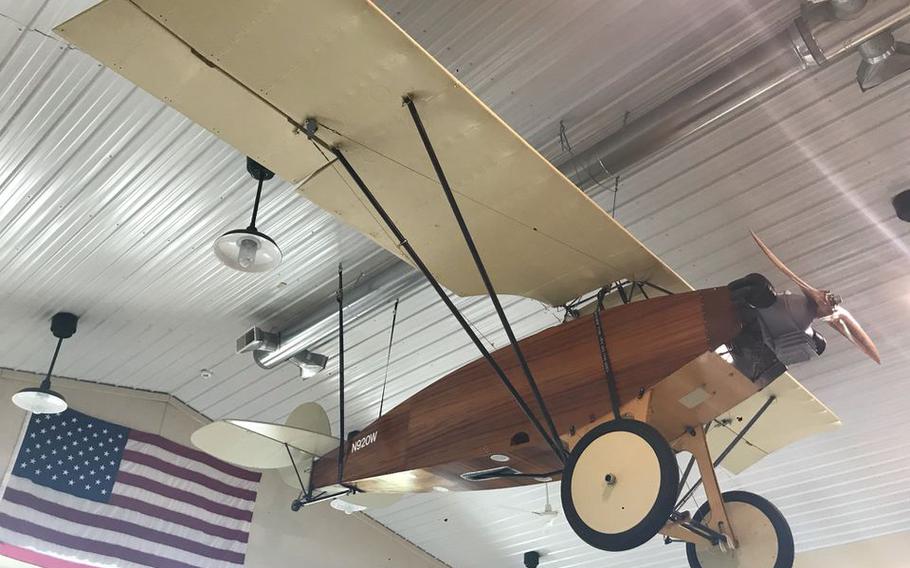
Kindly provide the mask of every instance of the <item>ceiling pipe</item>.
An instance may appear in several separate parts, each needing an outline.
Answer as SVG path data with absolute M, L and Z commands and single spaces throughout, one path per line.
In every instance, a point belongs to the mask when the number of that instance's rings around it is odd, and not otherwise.
M 868 51 L 880 56 L 883 49 L 874 47 L 882 42 L 881 36 L 910 21 L 910 2 L 903 0 L 828 0 L 824 2 L 802 4 L 802 14 L 784 30 L 627 125 L 559 166 L 560 170 L 582 189 L 590 190 L 663 148 L 699 133 L 742 110 L 746 106 L 765 100 L 796 75 L 825 66 L 869 42 Z M 899 69 L 889 69 L 890 74 L 878 73 L 876 85 L 896 74 Z M 860 80 L 861 89 L 871 88 Z
M 359 281 L 344 291 L 345 307 L 345 325 L 354 324 L 387 307 L 385 302 L 416 290 L 418 286 L 424 283 L 422 275 L 404 262 L 397 261 L 388 267 L 374 275 L 363 275 Z M 252 352 L 255 362 L 264 369 L 271 369 L 305 351 L 335 337 L 338 323 L 337 305 L 334 299 L 318 306 L 293 327 L 278 334 L 277 346 L 273 346 L 268 350 L 257 350 Z
M 761 101 L 794 76 L 808 69 L 822 67 L 881 34 L 886 34 L 910 20 L 910 0 L 827 0 L 819 3 L 804 3 L 801 15 L 786 29 L 628 125 L 560 166 L 563 173 L 583 189 L 589 189 L 607 176 L 612 176 L 672 143 L 685 139 L 732 115 L 745 106 Z M 373 314 L 395 298 L 414 291 L 425 283 L 422 275 L 403 262 L 397 262 L 373 276 L 367 275 L 345 293 L 347 322 L 355 323 Z M 336 301 L 331 300 L 317 307 L 298 324 L 278 334 L 278 346 L 253 352 L 256 363 L 262 368 L 270 369 L 334 337 L 337 323 Z M 879 38 L 867 48 L 872 57 L 882 57 L 875 48 L 886 41 Z

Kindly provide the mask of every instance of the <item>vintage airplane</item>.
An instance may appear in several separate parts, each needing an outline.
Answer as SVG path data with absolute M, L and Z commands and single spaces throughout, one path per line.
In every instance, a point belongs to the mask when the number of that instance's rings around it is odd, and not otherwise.
M 217 421 L 195 432 L 193 443 L 221 458 L 250 467 L 277 468 L 302 490 L 294 508 L 342 496 L 341 509 L 383 504 L 390 494 L 442 490 L 496 489 L 560 479 L 563 510 L 572 529 L 590 545 L 610 551 L 632 549 L 658 534 L 687 543 L 689 565 L 785 568 L 793 564 L 794 541 L 784 518 L 770 502 L 748 492 L 720 492 L 714 469 L 720 462 L 735 473 L 794 440 L 837 426 L 837 418 L 785 372 L 787 366 L 819 356 L 826 345 L 811 323 L 823 319 L 878 362 L 874 344 L 831 292 L 813 288 L 793 273 L 756 237 L 767 257 L 796 283 L 803 294 L 776 293 L 766 278 L 754 273 L 722 287 L 695 291 L 547 162 L 377 8 L 365 0 L 261 1 L 106 0 L 57 28 L 59 34 L 287 180 L 300 182 L 299 192 L 422 271 L 479 350 L 482 357 L 432 384 L 350 437 L 331 435 L 326 414 L 314 404 L 303 405 L 282 425 L 240 420 Z M 566 308 L 570 321 L 517 341 L 496 294 L 519 295 Z M 510 346 L 489 353 L 442 287 L 461 295 L 488 294 L 509 337 Z M 683 510 L 691 493 L 681 493 L 694 462 L 700 471 L 708 501 L 693 514 Z M 681 480 L 675 454 L 686 451 L 693 454 Z

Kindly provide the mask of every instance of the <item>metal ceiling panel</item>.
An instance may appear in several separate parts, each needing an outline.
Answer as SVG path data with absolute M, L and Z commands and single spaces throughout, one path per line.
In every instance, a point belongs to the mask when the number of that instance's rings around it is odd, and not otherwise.
M 233 355 L 234 340 L 250 325 L 285 328 L 313 306 L 332 299 L 336 263 L 343 259 L 351 277 L 387 266 L 390 256 L 294 194 L 291 187 L 277 181 L 266 186 L 260 226 L 283 246 L 287 260 L 275 274 L 241 275 L 220 267 L 209 249 L 214 236 L 246 223 L 254 191 L 239 153 L 50 34 L 50 28 L 94 2 L 0 0 L 0 329 L 0 366 L 37 371 L 45 370 L 53 345 L 47 320 L 60 308 L 81 313 L 80 331 L 63 349 L 58 367 L 63 375 L 173 393 L 210 416 L 280 421 L 301 401 L 318 400 L 336 420 L 336 359 L 321 376 L 303 382 L 290 366 L 264 372 L 247 356 Z M 793 526 L 798 548 L 804 550 L 910 529 L 905 511 L 910 503 L 909 391 L 905 388 L 910 300 L 910 242 L 906 226 L 895 219 L 888 199 L 910 183 L 906 146 L 910 124 L 910 76 L 901 76 L 863 95 L 854 84 L 855 59 L 849 59 L 797 82 L 768 102 L 697 138 L 653 156 L 620 181 L 616 215 L 641 240 L 695 286 L 722 284 L 749 271 L 764 270 L 777 285 L 786 285 L 749 240 L 751 226 L 798 272 L 816 285 L 833 287 L 876 339 L 885 365 L 876 368 L 832 333 L 826 356 L 795 369 L 793 374 L 843 419 L 843 428 L 784 449 L 721 485 L 761 492 L 781 508 Z M 577 151 L 619 127 L 626 112 L 639 114 L 782 26 L 797 13 L 796 0 L 716 2 L 568 2 L 387 0 L 380 5 L 403 27 L 547 157 L 560 159 L 559 120 Z M 573 535 L 561 517 L 550 530 L 528 511 L 543 508 L 544 492 L 541 486 L 507 491 L 411 496 L 373 516 L 452 566 L 520 566 L 523 551 L 542 550 L 547 567 L 656 567 L 685 565 L 681 548 L 655 542 L 626 554 L 594 551 Z M 427 289 L 403 296 L 388 375 L 386 409 L 476 355 Z M 348 422 L 358 428 L 375 417 L 384 378 L 391 305 L 350 329 L 347 382 Z M 562 314 L 531 301 L 510 298 L 505 304 L 519 336 L 557 323 Z M 506 342 L 487 300 L 461 298 L 458 303 L 492 346 Z M 335 338 L 326 338 L 319 348 L 334 356 Z M 596 199 L 612 207 L 612 193 L 603 192 Z M 198 378 L 202 367 L 215 371 L 209 381 Z M 550 498 L 560 508 L 555 483 Z

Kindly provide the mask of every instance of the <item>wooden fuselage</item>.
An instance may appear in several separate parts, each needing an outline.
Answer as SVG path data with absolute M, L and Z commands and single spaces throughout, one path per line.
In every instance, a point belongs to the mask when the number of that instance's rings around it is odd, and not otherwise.
M 480 359 L 462 367 L 419 392 L 364 429 L 347 446 L 343 481 L 364 491 L 417 492 L 441 488 L 452 490 L 492 489 L 536 482 L 531 478 L 505 478 L 483 481 L 467 481 L 461 474 L 507 465 L 523 473 L 547 473 L 560 471 L 561 464 L 509 394 L 486 360 Z M 703 354 L 729 342 L 742 328 L 727 288 L 716 288 L 654 298 L 612 308 L 601 313 L 606 345 L 616 379 L 621 404 L 629 403 Z M 593 317 L 588 316 L 544 330 L 519 342 L 560 435 L 564 437 L 611 414 L 611 404 Z M 538 416 L 542 416 L 510 345 L 492 354 Z M 332 452 L 313 463 L 312 487 L 325 487 L 337 483 L 337 454 Z M 506 465 L 489 459 L 494 453 L 510 457 Z M 673 431 L 675 423 L 662 428 Z M 672 439 L 672 432 L 664 431 L 664 435 Z

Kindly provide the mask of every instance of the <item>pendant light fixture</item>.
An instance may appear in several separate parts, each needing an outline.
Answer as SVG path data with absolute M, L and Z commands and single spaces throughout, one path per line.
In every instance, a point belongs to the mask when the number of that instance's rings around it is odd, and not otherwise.
M 256 222 L 262 190 L 263 182 L 272 178 L 275 174 L 254 160 L 247 157 L 247 169 L 250 174 L 258 183 L 256 196 L 250 225 L 245 229 L 238 229 L 229 231 L 217 238 L 214 244 L 214 251 L 216 255 L 223 264 L 235 270 L 252 273 L 269 271 L 277 267 L 282 259 L 282 252 L 274 240 L 257 230 Z
M 51 376 L 64 339 L 71 337 L 76 332 L 78 317 L 70 313 L 60 312 L 53 316 L 51 322 L 51 331 L 58 340 L 47 375 L 38 388 L 32 387 L 23 389 L 12 396 L 12 401 L 16 406 L 34 414 L 58 414 L 66 410 L 68 406 L 64 397 L 51 389 Z

